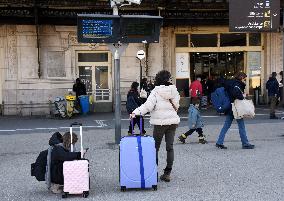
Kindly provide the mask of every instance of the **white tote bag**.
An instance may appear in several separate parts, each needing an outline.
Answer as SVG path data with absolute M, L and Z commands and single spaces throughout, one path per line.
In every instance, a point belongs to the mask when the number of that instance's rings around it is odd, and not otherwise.
M 232 104 L 232 108 L 233 114 L 235 119 L 250 118 L 254 118 L 255 114 L 255 108 L 253 103 L 252 100 L 248 100 L 246 99 L 240 100 L 236 99 Z
M 143 87 L 140 91 L 140 98 L 147 98 L 147 93 L 145 89 L 144 91 Z

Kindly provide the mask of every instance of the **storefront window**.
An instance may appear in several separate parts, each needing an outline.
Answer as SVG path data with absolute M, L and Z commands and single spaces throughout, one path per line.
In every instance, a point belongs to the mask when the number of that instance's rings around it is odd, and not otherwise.
M 261 33 L 250 33 L 249 36 L 249 45 L 252 46 L 261 46 Z
M 248 52 L 247 55 L 247 64 L 249 75 L 249 93 L 252 94 L 253 94 L 253 90 L 261 86 L 261 52 Z
M 188 35 L 186 34 L 176 34 L 176 47 L 188 47 Z
M 233 78 L 236 72 L 240 72 L 244 71 L 244 53 L 242 52 L 222 52 L 220 53 L 191 53 L 190 58 L 191 63 L 190 70 L 191 80 L 195 80 L 198 76 L 199 77 L 203 78 L 210 77 L 213 79 L 218 79 L 216 78 L 223 77 L 229 79 Z
M 181 97 L 189 97 L 189 80 L 188 78 L 186 79 L 176 79 L 176 86 L 179 93 Z
M 191 47 L 217 47 L 217 34 L 192 34 L 190 35 L 191 39 Z
M 221 47 L 228 46 L 246 46 L 246 34 L 244 33 L 236 33 L 232 34 L 220 34 L 220 45 Z

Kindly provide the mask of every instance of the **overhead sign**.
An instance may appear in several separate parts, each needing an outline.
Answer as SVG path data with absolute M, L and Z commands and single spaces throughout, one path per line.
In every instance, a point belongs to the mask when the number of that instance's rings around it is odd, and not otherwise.
M 229 0 L 229 25 L 230 31 L 235 32 L 273 32 L 278 31 L 280 24 L 280 0 Z
M 145 58 L 145 54 L 144 50 L 139 50 L 137 53 L 137 58 L 139 58 L 141 60 Z
M 132 43 L 139 43 L 143 42 L 148 43 L 158 43 L 159 41 L 160 31 L 162 24 L 162 22 L 163 18 L 159 16 L 154 16 L 132 15 L 122 15 L 121 22 L 121 42 Z
M 94 15 L 89 14 L 85 15 L 78 15 L 77 24 L 77 28 L 78 42 L 85 43 L 110 43 L 115 42 L 119 39 L 119 35 L 120 17 L 118 16 L 102 15 Z
M 132 15 L 124 15 L 120 16 L 112 15 L 85 14 L 84 14 L 80 14 L 82 15 L 78 15 L 77 22 L 77 32 L 78 42 L 83 43 L 116 43 L 120 42 L 125 43 L 159 43 L 160 30 L 162 23 L 163 18 L 159 16 Z

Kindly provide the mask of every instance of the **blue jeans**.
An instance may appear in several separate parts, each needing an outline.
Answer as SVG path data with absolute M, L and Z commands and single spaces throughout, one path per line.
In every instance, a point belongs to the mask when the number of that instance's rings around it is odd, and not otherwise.
M 224 143 L 224 139 L 227 132 L 231 126 L 232 122 L 234 118 L 232 114 L 228 114 L 227 116 L 226 114 L 226 119 L 223 127 L 221 131 L 218 139 L 217 144 L 222 145 Z M 236 120 L 238 124 L 239 132 L 242 144 L 242 145 L 249 144 L 246 134 L 246 131 L 244 121 L 243 119 L 238 119 Z

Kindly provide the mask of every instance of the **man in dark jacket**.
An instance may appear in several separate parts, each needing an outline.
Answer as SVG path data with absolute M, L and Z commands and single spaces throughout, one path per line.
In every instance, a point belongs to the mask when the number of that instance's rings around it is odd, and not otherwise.
M 142 105 L 142 101 L 139 96 L 138 89 L 139 83 L 135 82 L 133 82 L 129 91 L 127 95 L 127 101 L 126 105 L 128 113 L 131 114 L 137 108 Z M 128 135 L 131 135 L 133 129 L 136 123 L 140 129 L 140 116 L 136 118 L 134 118 L 132 119 L 133 123 L 133 126 L 131 121 L 129 127 Z M 144 128 L 144 120 L 142 116 L 141 115 L 142 125 L 142 131 L 144 135 L 146 132 Z
M 73 86 L 73 90 L 76 94 L 76 98 L 78 99 L 78 97 L 82 95 L 86 95 L 86 89 L 85 84 L 81 82 L 80 78 L 78 78 L 77 77 L 76 82 Z
M 284 104 L 283 99 L 283 71 L 282 71 L 278 74 L 280 74 L 281 78 L 279 85 L 279 89 L 280 99 L 282 106 Z
M 244 92 L 246 84 L 245 83 L 245 78 L 248 76 L 244 73 L 242 72 L 235 74 L 235 79 L 231 80 L 227 80 L 225 83 L 225 88 L 232 103 L 237 99 L 242 100 L 244 99 Z M 223 127 L 219 135 L 219 137 L 216 144 L 216 147 L 222 149 L 227 149 L 227 147 L 223 145 L 225 136 L 231 125 L 234 118 L 232 110 L 232 108 L 230 108 L 226 113 L 226 119 Z M 247 138 L 245 126 L 244 121 L 243 119 L 236 119 L 238 126 L 243 149 L 254 149 L 254 145 L 250 144 Z
M 269 79 L 266 84 L 266 89 L 268 90 L 268 94 L 270 105 L 270 119 L 278 119 L 278 117 L 276 117 L 275 112 L 276 107 L 278 99 L 279 99 L 279 84 L 276 78 L 277 74 L 276 72 L 273 72 L 271 77 Z

